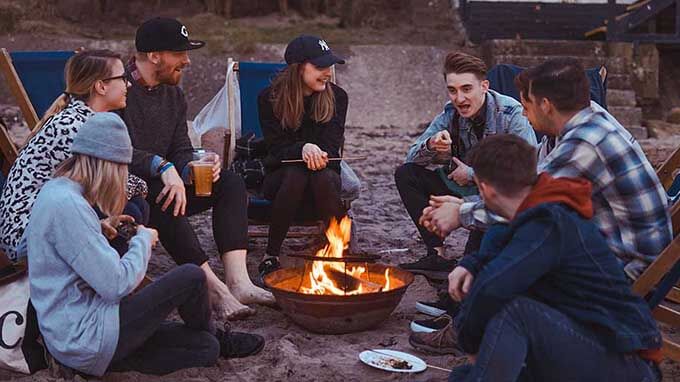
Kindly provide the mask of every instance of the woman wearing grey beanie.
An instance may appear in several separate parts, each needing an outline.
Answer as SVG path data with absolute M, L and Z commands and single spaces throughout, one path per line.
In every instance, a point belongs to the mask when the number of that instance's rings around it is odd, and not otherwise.
M 132 147 L 125 123 L 114 113 L 97 113 L 85 122 L 74 139 L 71 149 L 73 155 L 58 167 L 53 178 L 43 186 L 37 197 L 25 235 L 27 242 L 31 298 L 37 314 L 40 330 L 49 353 L 63 365 L 90 375 L 101 376 L 108 370 L 117 371 L 133 370 L 153 374 L 165 374 L 184 368 L 214 365 L 219 357 L 241 357 L 257 353 L 264 347 L 264 339 L 256 335 L 216 329 L 212 320 L 205 275 L 197 265 L 187 264 L 175 268 L 157 280 L 131 295 L 146 273 L 152 247 L 158 242 L 158 231 L 139 225 L 130 241 L 128 251 L 120 257 L 104 236 L 95 207 L 114 219 L 120 216 L 126 201 L 125 191 L 128 166 L 132 159 Z M 176 309 L 185 323 L 165 321 L 168 315 Z

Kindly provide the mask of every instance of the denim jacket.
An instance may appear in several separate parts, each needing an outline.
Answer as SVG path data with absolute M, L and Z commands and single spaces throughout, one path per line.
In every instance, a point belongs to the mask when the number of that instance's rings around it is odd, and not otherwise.
M 634 294 L 615 256 L 594 224 L 563 204 L 555 202 L 547 202 L 528 209 L 518 214 L 509 225 L 494 225 L 487 231 L 479 252 L 464 258 L 460 264 L 475 276 L 470 292 L 463 301 L 460 314 L 454 320 L 461 346 L 467 353 L 476 354 L 487 324 L 513 298 L 521 296 L 531 298 L 553 307 L 585 326 L 592 329 L 602 344 L 612 351 L 631 352 L 642 349 L 656 349 L 661 347 L 661 336 L 647 304 Z
M 512 133 L 524 139 L 533 146 L 537 146 L 536 136 L 527 118 L 522 115 L 523 109 L 520 103 L 514 99 L 492 90 L 488 90 L 486 104 L 486 120 L 484 136 L 506 133 Z M 407 155 L 406 162 L 426 166 L 431 165 L 436 153 L 427 148 L 427 140 L 440 131 L 448 129 L 454 116 L 459 117 L 460 135 L 466 151 L 473 147 L 478 141 L 476 136 L 471 131 L 471 124 L 470 119 L 459 116 L 453 104 L 449 101 L 445 106 L 443 112 L 438 115 L 410 148 Z M 466 158 L 458 158 L 464 161 Z

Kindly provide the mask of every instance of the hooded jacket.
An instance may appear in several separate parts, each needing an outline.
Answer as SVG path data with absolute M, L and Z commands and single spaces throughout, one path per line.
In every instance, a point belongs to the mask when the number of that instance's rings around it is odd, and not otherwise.
M 494 225 L 485 235 L 480 251 L 463 259 L 459 264 L 475 276 L 471 290 L 464 300 L 455 324 L 460 344 L 465 351 L 473 354 L 477 353 L 485 328 L 490 320 L 508 303 L 516 297 L 528 297 L 555 308 L 581 324 L 592 329 L 602 344 L 612 351 L 629 352 L 660 348 L 662 339 L 648 305 L 639 297 L 634 295 L 618 261 L 598 229 L 590 220 L 593 215 L 590 183 L 584 179 L 570 178 L 553 178 L 544 172 L 521 205 L 509 225 Z

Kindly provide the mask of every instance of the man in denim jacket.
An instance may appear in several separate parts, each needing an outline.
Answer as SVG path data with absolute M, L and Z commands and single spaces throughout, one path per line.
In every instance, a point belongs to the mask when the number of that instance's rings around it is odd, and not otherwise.
M 529 122 L 522 114 L 522 105 L 512 98 L 489 89 L 489 83 L 486 79 L 486 66 L 479 58 L 460 52 L 454 52 L 447 55 L 444 65 L 444 75 L 450 100 L 444 107 L 444 111 L 433 120 L 425 131 L 410 148 L 405 163 L 396 170 L 395 181 L 405 207 L 416 225 L 427 248 L 427 256 L 414 263 L 399 265 L 403 268 L 436 280 L 444 280 L 456 262 L 443 259 L 443 240 L 422 227 L 418 220 L 431 195 L 458 195 L 473 192 L 473 170 L 461 161 L 466 152 L 486 136 L 509 133 L 519 136 L 532 145 L 536 145 L 536 136 Z M 482 233 L 472 231 L 465 250 L 466 254 L 476 250 L 481 240 Z M 433 170 L 439 164 L 445 164 L 444 168 Z
M 593 222 L 592 184 L 584 178 L 553 178 L 547 171 L 537 176 L 535 149 L 516 137 L 507 135 L 489 138 L 475 148 L 468 158 L 476 172 L 475 180 L 488 209 L 508 220 L 509 225 L 493 225 L 486 234 L 479 252 L 463 258 L 449 277 L 449 293 L 463 305 L 455 320 L 459 346 L 468 354 L 477 354 L 474 364 L 455 368 L 450 377 L 451 381 L 513 381 L 526 379 L 548 381 L 661 381 L 658 365 L 661 359 L 661 336 L 647 304 L 638 296 L 634 295 L 613 251 Z

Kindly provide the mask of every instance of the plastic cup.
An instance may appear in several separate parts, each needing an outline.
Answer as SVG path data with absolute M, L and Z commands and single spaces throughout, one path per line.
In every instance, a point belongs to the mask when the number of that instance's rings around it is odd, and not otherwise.
M 192 167 L 194 187 L 195 189 L 195 195 L 201 197 L 208 197 L 212 195 L 213 173 L 213 167 L 217 160 L 217 156 L 214 152 L 203 150 L 198 150 L 194 152 L 194 162 Z

